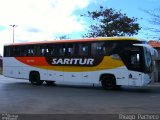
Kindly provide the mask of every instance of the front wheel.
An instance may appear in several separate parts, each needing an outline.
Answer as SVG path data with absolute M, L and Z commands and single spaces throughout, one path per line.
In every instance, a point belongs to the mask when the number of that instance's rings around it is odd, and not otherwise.
M 30 76 L 29 81 L 30 81 L 32 85 L 42 85 L 43 83 L 42 79 L 41 81 L 40 79 L 40 75 L 36 72 L 34 72 L 30 74 Z
M 103 76 L 101 80 L 101 84 L 103 88 L 103 89 L 108 90 L 112 90 L 116 88 L 116 81 L 114 77 L 108 76 L 104 76 L 104 78 Z

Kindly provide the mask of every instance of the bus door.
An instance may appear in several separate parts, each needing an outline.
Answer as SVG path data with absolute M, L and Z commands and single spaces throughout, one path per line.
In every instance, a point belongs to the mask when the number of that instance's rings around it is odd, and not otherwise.
M 121 57 L 128 70 L 128 72 L 126 73 L 128 77 L 128 85 L 134 86 L 138 86 L 141 85 L 142 81 L 142 76 L 141 72 L 142 72 L 144 68 L 144 64 L 143 60 L 144 62 L 143 48 L 138 46 L 127 46 L 129 47 L 124 47 L 121 53 L 120 54 Z

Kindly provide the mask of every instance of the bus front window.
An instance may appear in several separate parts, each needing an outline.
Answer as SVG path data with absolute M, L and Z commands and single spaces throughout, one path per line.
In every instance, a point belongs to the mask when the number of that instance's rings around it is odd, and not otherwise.
M 138 68 L 140 65 L 140 54 L 136 53 L 134 54 L 132 54 L 131 57 L 131 65 Z
M 151 54 L 149 49 L 145 48 L 144 49 L 145 64 L 145 68 L 146 72 L 150 72 L 154 69 L 153 68 L 152 66 L 153 66 Z

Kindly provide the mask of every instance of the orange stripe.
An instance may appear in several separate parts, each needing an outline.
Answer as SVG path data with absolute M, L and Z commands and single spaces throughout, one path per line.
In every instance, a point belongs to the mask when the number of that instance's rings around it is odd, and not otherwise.
M 32 66 L 50 66 L 46 61 L 45 57 L 16 57 L 17 60 L 25 64 Z

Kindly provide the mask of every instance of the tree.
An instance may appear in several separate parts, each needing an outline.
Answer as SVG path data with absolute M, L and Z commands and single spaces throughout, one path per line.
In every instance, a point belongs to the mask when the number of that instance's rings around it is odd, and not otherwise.
M 137 18 L 131 17 L 133 18 L 129 18 L 126 14 L 122 14 L 121 11 L 118 11 L 118 12 L 111 8 L 107 9 L 105 9 L 101 6 L 100 5 L 100 10 L 92 11 L 93 12 L 88 11 L 88 13 L 83 15 L 80 16 L 82 16 L 90 18 L 92 23 L 89 27 L 88 33 L 82 36 L 85 37 L 105 37 L 120 36 L 124 36 L 126 35 L 131 36 L 138 33 L 138 32 L 141 28 L 137 22 L 136 24 Z
M 148 27 L 145 29 L 152 31 L 154 33 L 158 33 L 157 37 L 156 36 L 157 35 L 153 35 L 155 36 L 154 38 L 158 38 L 160 41 L 160 35 L 159 37 L 160 29 L 160 8 L 156 8 L 158 9 L 150 10 L 143 10 L 143 11 L 151 16 L 150 20 L 148 20 L 151 25 L 152 23 L 152 27 Z
M 146 31 L 150 31 L 145 35 L 149 38 L 152 39 L 156 39 L 160 41 L 160 34 L 159 36 L 160 30 L 160 8 L 155 8 L 157 9 L 147 10 L 142 9 L 142 11 L 148 14 L 149 16 L 150 14 L 150 17 L 148 21 L 149 23 L 151 24 L 147 26 L 144 26 L 144 28 Z M 151 25 L 152 25 L 153 26 L 149 26 Z

